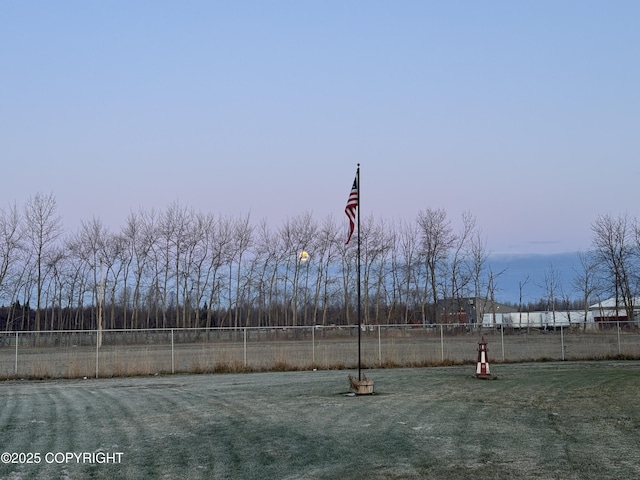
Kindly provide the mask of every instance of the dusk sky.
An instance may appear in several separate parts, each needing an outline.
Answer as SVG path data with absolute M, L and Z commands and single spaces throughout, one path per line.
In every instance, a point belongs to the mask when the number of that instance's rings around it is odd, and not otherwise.
M 584 250 L 592 245 L 591 225 L 598 214 L 637 214 L 640 171 L 640 1 L 268 1 L 4 1 L 0 2 L 0 154 L 2 161 L 2 209 L 15 202 L 22 206 L 35 193 L 54 194 L 66 228 L 72 230 L 95 216 L 115 232 L 123 226 L 130 212 L 141 208 L 162 210 L 176 201 L 195 210 L 234 217 L 250 214 L 254 224 L 265 218 L 275 229 L 288 219 L 311 211 L 320 222 L 330 215 L 347 225 L 344 209 L 357 165 L 361 164 L 361 214 L 393 222 L 414 220 L 420 210 L 444 208 L 456 229 L 462 212 L 472 212 L 492 253 L 554 253 Z

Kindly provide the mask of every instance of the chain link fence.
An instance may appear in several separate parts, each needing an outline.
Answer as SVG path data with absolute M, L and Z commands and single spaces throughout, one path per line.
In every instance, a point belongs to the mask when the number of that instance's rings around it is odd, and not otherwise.
M 478 342 L 484 337 L 488 344 L 490 362 L 567 361 L 614 358 L 640 358 L 640 331 L 635 325 L 624 322 L 601 322 L 558 327 L 553 329 L 481 327 L 464 324 L 418 325 L 363 325 L 358 336 L 358 326 L 344 327 L 232 328 L 188 329 L 48 331 L 34 332 L 0 332 L 0 378 L 60 378 L 105 377 L 184 373 L 206 373 L 252 371 L 357 368 L 359 342 L 362 366 L 366 368 L 411 367 L 472 363 L 477 361 Z

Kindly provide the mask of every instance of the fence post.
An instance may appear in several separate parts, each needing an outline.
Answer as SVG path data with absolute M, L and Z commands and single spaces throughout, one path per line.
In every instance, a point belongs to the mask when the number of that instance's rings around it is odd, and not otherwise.
M 505 355 L 504 340 L 504 326 L 505 325 L 501 324 L 501 338 L 502 356 L 502 360 L 504 363 L 505 359 Z
M 244 365 L 246 368 L 247 364 L 247 327 L 245 326 L 243 331 L 244 333 L 243 345 L 244 355 Z
M 100 331 L 96 330 L 96 367 L 95 376 L 96 380 L 98 378 L 99 366 L 99 348 L 100 344 L 99 339 L 99 332 Z
M 561 342 L 562 354 L 561 358 L 563 362 L 565 359 L 565 349 L 563 331 L 563 327 L 562 325 L 560 326 L 561 330 Z
M 443 326 L 444 325 L 440 324 L 441 343 L 441 362 L 444 363 L 444 343 L 443 330 Z
M 175 373 L 175 366 L 174 347 L 174 331 L 172 327 L 171 332 L 171 366 L 172 374 Z
M 382 365 L 382 361 L 381 344 L 381 326 L 382 325 L 378 324 L 378 340 L 379 364 Z
M 15 343 L 16 341 L 15 350 L 15 374 L 17 377 L 18 371 L 18 346 L 19 340 L 18 331 L 16 331 L 15 334 Z
M 618 354 L 621 355 L 621 347 L 620 328 L 620 323 L 621 322 L 617 321 L 617 331 L 618 349 Z

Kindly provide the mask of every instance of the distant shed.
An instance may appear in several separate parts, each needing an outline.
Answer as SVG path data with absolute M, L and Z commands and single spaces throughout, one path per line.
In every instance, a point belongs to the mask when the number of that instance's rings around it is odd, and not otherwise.
M 485 314 L 483 321 L 483 327 L 502 326 L 506 328 L 523 329 L 527 328 L 546 329 L 566 328 L 572 325 L 585 324 L 585 316 L 584 311 L 535 311 L 533 312 L 513 312 L 496 314 L 494 321 L 491 314 Z M 586 323 L 592 323 L 593 321 L 591 316 L 587 315 Z
M 618 323 L 623 322 L 628 325 L 633 325 L 638 326 L 640 317 L 640 297 L 635 297 L 632 299 L 633 307 L 633 317 L 628 319 L 628 313 L 621 298 L 613 297 L 589 306 L 589 311 L 596 323 L 614 322 Z

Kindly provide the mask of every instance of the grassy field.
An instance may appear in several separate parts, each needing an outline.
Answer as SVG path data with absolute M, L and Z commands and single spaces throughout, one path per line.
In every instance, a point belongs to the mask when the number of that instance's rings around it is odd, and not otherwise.
M 640 478 L 640 361 L 600 361 L 491 365 L 496 380 L 478 380 L 473 377 L 475 366 L 373 370 L 365 373 L 376 382 L 374 396 L 354 396 L 348 392 L 348 371 L 309 371 L 211 375 L 158 375 L 130 378 L 30 381 L 11 380 L 0 383 L 0 424 L 3 461 L 0 466 L 0 479 L 54 479 L 115 478 L 218 479 L 536 479 L 589 480 Z

